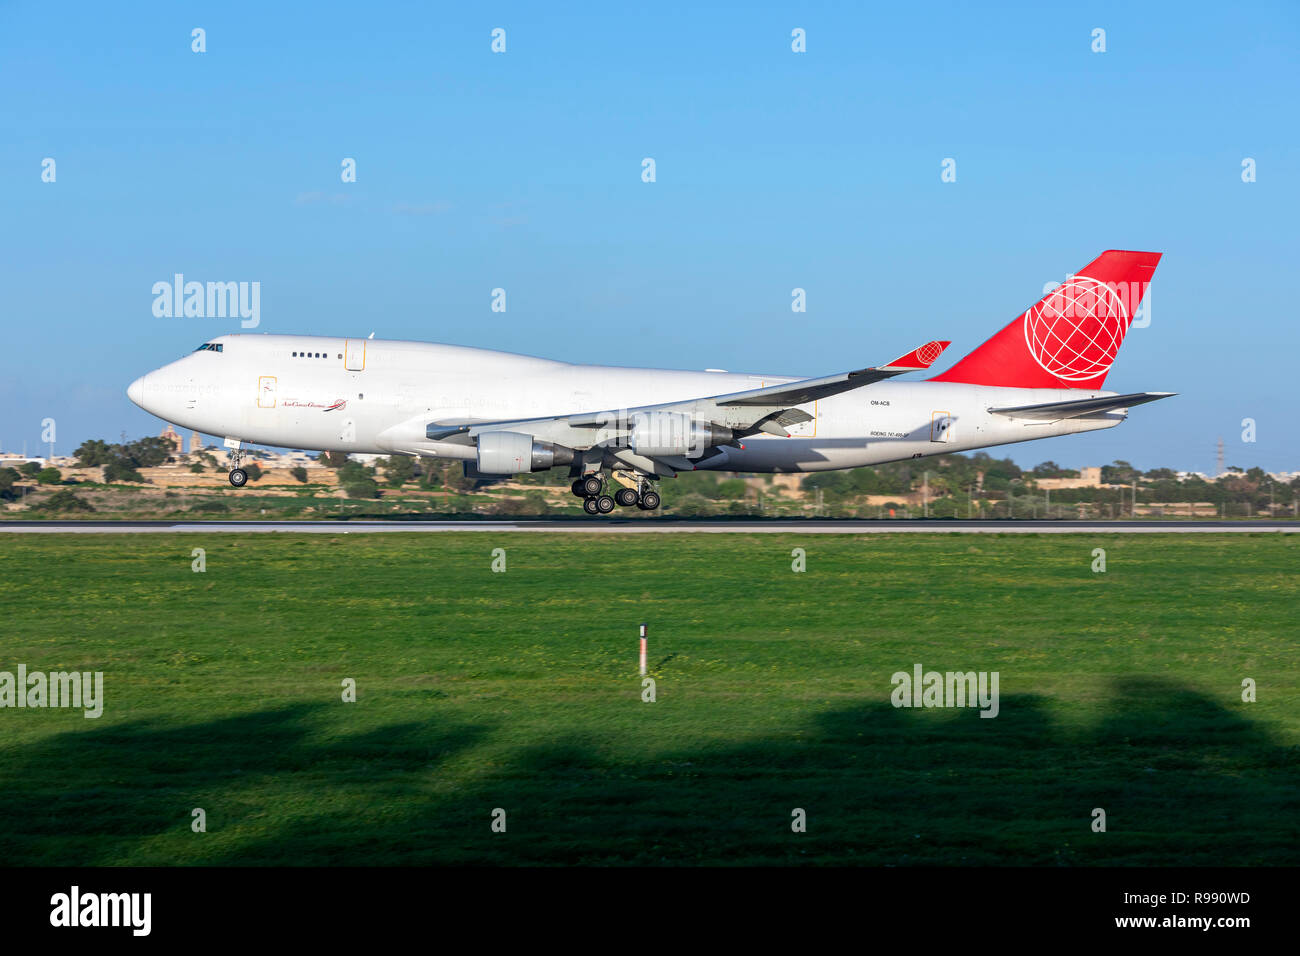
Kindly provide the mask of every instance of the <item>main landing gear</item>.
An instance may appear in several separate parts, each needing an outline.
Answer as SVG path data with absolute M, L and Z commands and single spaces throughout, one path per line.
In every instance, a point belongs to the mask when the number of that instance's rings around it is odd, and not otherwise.
M 661 500 L 659 494 L 652 489 L 649 481 L 639 474 L 635 476 L 636 488 L 624 486 L 617 489 L 612 496 L 604 493 L 605 480 L 602 475 L 593 473 L 574 480 L 571 486 L 571 492 L 576 496 L 582 498 L 584 511 L 591 515 L 606 515 L 611 513 L 616 506 L 627 507 L 633 506 L 646 511 L 657 509 Z
M 571 485 L 571 491 L 574 495 L 583 499 L 583 507 L 585 512 L 592 515 L 611 513 L 616 506 L 614 498 L 603 493 L 604 489 L 604 480 L 599 474 L 592 474 L 576 479 Z

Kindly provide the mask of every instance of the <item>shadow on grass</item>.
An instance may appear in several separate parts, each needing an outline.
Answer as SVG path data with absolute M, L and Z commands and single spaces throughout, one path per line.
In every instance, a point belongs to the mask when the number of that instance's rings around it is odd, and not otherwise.
M 357 736 L 328 736 L 322 707 L 294 705 L 180 728 L 143 723 L 62 734 L 29 748 L 0 749 L 0 844 L 7 864 L 203 863 L 208 864 L 753 864 L 776 863 L 1120 865 L 1293 865 L 1300 861 L 1300 758 L 1235 709 L 1161 681 L 1119 682 L 1096 723 L 1080 729 L 1055 725 L 1036 696 L 1003 696 L 999 718 L 980 719 L 976 710 L 900 710 L 884 704 L 825 711 L 806 726 L 732 746 L 682 744 L 648 755 L 631 738 L 514 739 L 517 725 L 438 725 L 435 703 L 428 722 L 392 724 Z M 208 810 L 209 834 L 190 835 L 188 813 L 196 805 Z M 509 758 L 477 761 L 471 751 L 490 738 Z M 507 833 L 491 832 L 491 813 L 498 807 L 507 811 Z M 807 811 L 807 833 L 791 832 L 793 809 Z M 1107 811 L 1107 833 L 1091 831 L 1094 807 Z M 162 839 L 171 857 L 150 849 Z

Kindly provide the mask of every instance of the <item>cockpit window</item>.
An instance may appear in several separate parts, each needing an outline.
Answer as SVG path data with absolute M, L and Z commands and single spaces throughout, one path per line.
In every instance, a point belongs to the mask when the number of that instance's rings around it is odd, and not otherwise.
M 205 350 L 219 352 L 223 352 L 223 344 L 219 343 L 204 343 L 198 347 L 195 351 L 203 351 Z

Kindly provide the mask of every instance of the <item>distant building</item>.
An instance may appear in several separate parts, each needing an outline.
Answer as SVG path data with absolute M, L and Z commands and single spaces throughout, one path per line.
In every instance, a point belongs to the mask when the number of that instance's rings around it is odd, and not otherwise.
M 1087 466 L 1080 469 L 1080 475 L 1076 478 L 1038 478 L 1034 481 L 1039 488 L 1045 490 L 1080 488 L 1098 488 L 1102 487 L 1100 466 Z
M 203 449 L 203 444 L 201 435 L 196 430 L 190 435 L 189 454 L 194 455 L 200 453 Z
M 173 453 L 178 455 L 183 453 L 183 441 L 180 435 L 168 424 L 160 434 L 160 437 L 168 441 L 172 446 Z

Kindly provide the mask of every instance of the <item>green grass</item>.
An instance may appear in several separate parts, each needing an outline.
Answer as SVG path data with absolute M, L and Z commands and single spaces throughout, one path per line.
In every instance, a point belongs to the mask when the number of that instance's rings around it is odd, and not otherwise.
M 108 703 L 98 721 L 60 710 L 0 710 L 0 857 L 6 864 L 755 864 L 1300 864 L 1300 669 L 1296 657 L 1299 540 L 1287 535 L 969 536 L 406 534 L 346 535 L 338 534 L 7 536 L 0 544 L 1 670 L 103 670 Z M 890 676 L 918 662 L 932 669 L 1000 672 L 1001 716 L 980 720 L 976 710 L 892 708 Z M 636 671 L 637 623 L 648 621 L 657 702 L 644 704 Z M 791 573 L 791 548 L 807 549 L 808 572 Z M 206 809 L 208 833 L 190 832 L 192 808 Z M 1107 549 L 1107 574 L 1091 573 L 1093 548 Z M 808 833 L 790 832 L 794 807 L 807 810 Z M 359 702 L 342 703 L 340 682 L 356 679 Z M 1258 681 L 1258 703 L 1241 702 L 1241 681 Z M 1108 832 L 1091 832 L 1092 808 L 1106 809 Z M 489 570 L 495 547 L 507 549 L 508 572 Z M 507 810 L 507 833 L 490 832 L 495 807 Z M 193 547 L 206 548 L 206 573 L 191 572 Z

